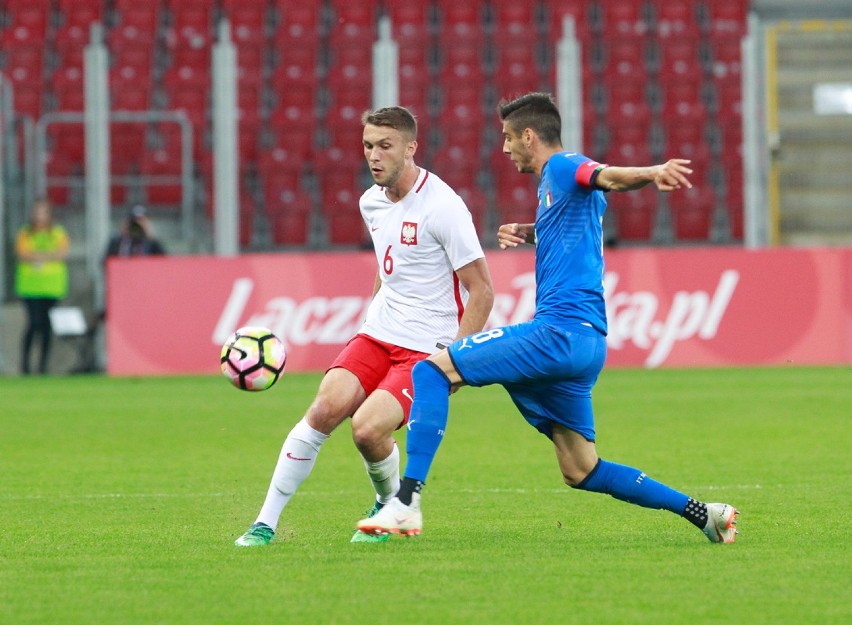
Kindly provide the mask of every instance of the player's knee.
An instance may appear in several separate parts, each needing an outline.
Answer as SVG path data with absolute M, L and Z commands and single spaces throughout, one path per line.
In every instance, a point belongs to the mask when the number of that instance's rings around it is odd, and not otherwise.
M 353 419 L 352 426 L 352 430 L 353 442 L 362 454 L 369 456 L 376 450 L 387 446 L 386 442 L 391 438 L 392 432 L 388 431 L 388 427 L 384 424 L 374 420 L 363 418 Z
M 570 487 L 583 489 L 586 481 L 597 465 L 596 457 L 593 462 L 591 459 L 584 461 L 576 462 L 562 466 L 561 469 L 564 483 Z
M 355 445 L 360 449 L 364 447 L 368 447 L 376 441 L 378 437 L 378 432 L 376 427 L 370 423 L 363 420 L 353 420 L 352 427 L 352 434 Z
M 564 483 L 570 487 L 577 488 L 584 480 L 587 474 L 573 467 L 571 470 L 562 469 L 562 475 Z
M 442 368 L 441 363 L 433 361 L 431 358 L 416 363 L 412 370 L 412 379 L 416 393 L 418 388 L 422 388 L 432 385 L 437 388 L 446 388 L 448 392 L 451 385 L 451 381 L 448 376 L 447 372 Z
M 316 397 L 306 413 L 306 419 L 309 425 L 316 430 L 329 435 L 348 415 L 343 414 L 337 406 L 320 395 Z

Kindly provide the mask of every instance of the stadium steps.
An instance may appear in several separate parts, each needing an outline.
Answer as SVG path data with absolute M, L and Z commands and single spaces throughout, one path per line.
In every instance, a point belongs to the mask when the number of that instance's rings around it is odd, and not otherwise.
M 775 161 L 779 182 L 781 243 L 810 244 L 816 242 L 843 244 L 852 243 L 852 213 L 848 210 L 852 199 L 852 180 L 847 176 L 837 176 L 836 172 L 852 169 L 852 115 L 820 115 L 815 112 L 814 89 L 817 84 L 849 82 L 849 68 L 852 64 L 852 23 L 784 23 L 779 26 L 777 40 L 778 73 L 777 78 L 778 119 L 780 142 Z

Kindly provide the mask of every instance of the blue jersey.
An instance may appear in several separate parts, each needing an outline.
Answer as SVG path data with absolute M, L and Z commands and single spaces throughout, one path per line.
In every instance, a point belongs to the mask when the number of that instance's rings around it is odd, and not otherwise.
M 538 191 L 539 202 L 536 215 L 536 318 L 550 324 L 561 325 L 581 324 L 592 327 L 606 335 L 607 325 L 603 288 L 604 271 L 602 221 L 607 204 L 603 192 L 593 187 L 594 176 L 603 166 L 579 153 L 561 152 L 553 155 L 544 166 Z

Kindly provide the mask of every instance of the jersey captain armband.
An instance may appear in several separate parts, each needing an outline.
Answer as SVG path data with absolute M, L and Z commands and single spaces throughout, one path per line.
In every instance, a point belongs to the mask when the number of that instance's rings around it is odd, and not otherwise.
M 607 164 L 601 164 L 597 162 L 589 160 L 582 164 L 577 170 L 575 175 L 575 179 L 578 185 L 588 188 L 595 188 L 595 180 L 600 172 L 608 166 Z

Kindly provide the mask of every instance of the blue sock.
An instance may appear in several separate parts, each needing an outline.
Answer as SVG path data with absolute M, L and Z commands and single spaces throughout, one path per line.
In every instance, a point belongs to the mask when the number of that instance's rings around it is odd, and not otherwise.
M 438 367 L 429 361 L 421 361 L 415 365 L 412 371 L 412 377 L 414 388 L 414 400 L 411 410 L 406 441 L 407 461 L 404 477 L 424 482 L 444 434 L 448 417 L 450 382 Z
M 597 465 L 576 488 L 583 490 L 608 494 L 617 499 L 648 508 L 668 510 L 682 516 L 690 497 L 650 478 L 644 473 L 634 468 L 600 459 Z

